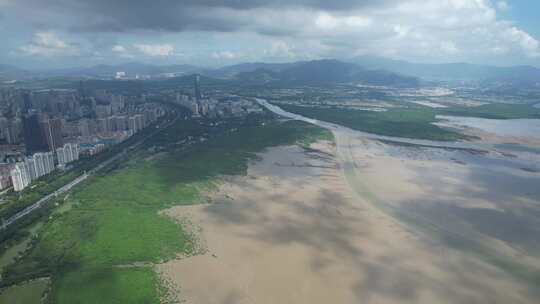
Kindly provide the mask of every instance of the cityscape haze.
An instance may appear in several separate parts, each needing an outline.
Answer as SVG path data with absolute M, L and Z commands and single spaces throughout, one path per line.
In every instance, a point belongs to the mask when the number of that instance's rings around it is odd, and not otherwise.
M 385 0 L 293 1 L 0 0 L 0 233 L 0 304 L 213 303 L 460 303 L 539 303 L 540 283 L 540 3 L 530 0 Z

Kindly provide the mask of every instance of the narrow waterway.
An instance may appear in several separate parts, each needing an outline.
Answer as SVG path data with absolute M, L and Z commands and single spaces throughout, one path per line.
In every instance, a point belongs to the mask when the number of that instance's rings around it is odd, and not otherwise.
M 463 142 L 455 142 L 439 141 L 416 139 L 397 137 L 379 135 L 360 131 L 351 129 L 340 125 L 306 117 L 295 113 L 288 112 L 277 106 L 269 103 L 262 99 L 257 99 L 258 103 L 274 113 L 287 118 L 303 121 L 325 128 L 333 132 L 334 134 L 338 132 L 348 134 L 354 137 L 361 137 L 367 139 L 380 140 L 397 143 L 443 148 L 464 149 L 471 149 L 484 150 L 494 148 L 492 145 Z

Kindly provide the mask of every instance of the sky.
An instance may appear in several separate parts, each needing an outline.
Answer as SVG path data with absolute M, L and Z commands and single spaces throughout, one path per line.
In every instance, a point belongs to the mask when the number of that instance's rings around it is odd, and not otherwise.
M 326 58 L 347 59 L 357 56 L 379 56 L 418 62 L 465 62 L 496 65 L 532 65 L 540 67 L 540 0 L 302 0 L 88 0 L 0 0 L 0 63 L 33 69 L 59 68 L 105 64 L 115 64 L 133 61 L 156 64 L 190 64 L 209 67 L 229 65 L 241 62 L 285 62 Z

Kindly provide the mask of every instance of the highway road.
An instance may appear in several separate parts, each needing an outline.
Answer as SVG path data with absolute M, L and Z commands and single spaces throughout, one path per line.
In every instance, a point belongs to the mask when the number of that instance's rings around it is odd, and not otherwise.
M 86 179 L 90 174 L 85 173 L 57 190 L 56 191 L 45 196 L 33 204 L 27 207 L 21 211 L 17 213 L 4 222 L 0 230 L 4 229 L 21 218 L 29 214 L 35 210 L 41 208 L 50 198 L 55 197 L 70 190 L 72 188 Z
M 0 228 L 1 231 L 13 223 L 45 205 L 51 198 L 56 197 L 71 190 L 71 189 L 85 180 L 90 176 L 118 159 L 127 155 L 127 146 L 121 152 L 106 160 L 94 168 L 87 172 L 86 172 L 62 187 L 51 193 L 45 196 L 36 202 L 22 210 L 3 222 Z M 158 129 L 130 146 L 132 148 L 138 147 L 147 140 L 173 124 L 179 119 L 179 115 L 172 120 L 158 127 Z

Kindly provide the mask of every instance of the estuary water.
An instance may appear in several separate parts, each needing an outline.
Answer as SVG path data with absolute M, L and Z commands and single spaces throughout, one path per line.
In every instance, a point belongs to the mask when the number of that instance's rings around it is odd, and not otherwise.
M 540 139 L 540 119 L 508 119 L 504 120 L 500 119 L 490 119 L 471 117 L 437 115 L 436 119 L 443 120 L 450 125 L 460 128 L 461 127 L 475 128 L 487 132 L 505 136 L 530 137 Z

